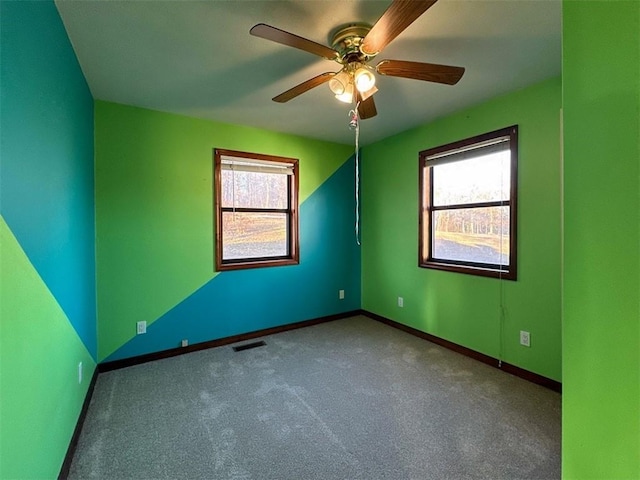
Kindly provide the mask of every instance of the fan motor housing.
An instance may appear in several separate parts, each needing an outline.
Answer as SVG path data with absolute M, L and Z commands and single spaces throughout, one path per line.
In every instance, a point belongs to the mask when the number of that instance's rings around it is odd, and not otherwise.
M 331 37 L 331 42 L 332 48 L 338 52 L 340 56 L 337 61 L 345 65 L 354 62 L 364 63 L 376 55 L 366 55 L 360 51 L 360 46 L 364 38 L 372 27 L 368 24 L 364 23 L 354 23 L 339 27 Z

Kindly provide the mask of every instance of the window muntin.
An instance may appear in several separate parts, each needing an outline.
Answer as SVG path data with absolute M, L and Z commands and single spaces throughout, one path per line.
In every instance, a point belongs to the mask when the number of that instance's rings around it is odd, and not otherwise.
M 517 184 L 517 126 L 513 126 L 461 141 L 420 152 L 420 193 L 419 266 L 429 268 L 516 280 Z
M 295 264 L 299 263 L 298 232 L 298 159 L 218 149 L 214 150 L 214 182 L 216 222 L 216 269 L 221 270 Z

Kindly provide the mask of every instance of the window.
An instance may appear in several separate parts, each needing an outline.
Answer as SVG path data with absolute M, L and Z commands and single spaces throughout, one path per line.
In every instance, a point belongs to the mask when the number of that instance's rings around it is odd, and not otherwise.
M 296 159 L 219 149 L 214 149 L 214 190 L 216 222 L 215 251 L 217 270 L 225 270 L 299 264 L 298 229 L 298 160 Z
M 517 186 L 517 125 L 504 129 L 420 152 L 420 191 L 419 266 L 421 267 L 516 280 Z

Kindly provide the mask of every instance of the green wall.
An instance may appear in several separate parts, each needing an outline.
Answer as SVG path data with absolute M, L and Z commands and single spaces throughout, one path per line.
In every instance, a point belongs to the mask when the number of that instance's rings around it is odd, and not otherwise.
M 640 382 L 640 2 L 563 2 L 563 79 L 551 79 L 367 146 L 362 153 L 362 268 L 350 249 L 342 253 L 361 274 L 362 308 L 563 382 L 563 478 L 640 479 Z M 49 478 L 57 476 L 97 359 L 103 359 L 133 341 L 135 321 L 161 319 L 173 329 L 193 305 L 210 307 L 205 298 L 219 287 L 213 270 L 211 164 L 213 146 L 304 158 L 301 171 L 301 203 L 325 186 L 327 192 L 308 203 L 310 216 L 338 211 L 329 199 L 350 180 L 343 173 L 351 147 L 96 101 L 96 217 L 93 221 L 93 102 L 53 2 L 0 2 L 2 26 L 2 174 L 0 344 L 0 478 Z M 513 124 L 520 125 L 519 202 L 519 280 L 511 282 L 417 268 L 418 188 L 418 151 Z M 564 261 L 561 257 L 561 185 L 559 108 L 564 109 Z M 96 223 L 99 328 L 96 335 L 92 238 Z M 531 331 L 532 347 L 518 346 L 518 330 Z M 322 224 L 311 229 L 317 244 L 323 236 Z M 84 363 L 84 380 L 78 384 L 77 363 Z M 396 297 L 404 296 L 405 308 L 397 308 Z M 240 272 L 230 285 L 245 281 Z M 563 289 L 562 333 L 560 295 Z
M 259 314 L 240 331 L 243 320 L 230 318 L 213 303 L 214 293 L 202 294 L 208 288 L 218 288 L 210 282 L 215 277 L 218 284 L 230 285 L 229 281 L 251 282 L 266 272 L 298 272 L 309 263 L 312 249 L 309 245 L 301 244 L 301 265 L 218 274 L 214 270 L 212 165 L 213 147 L 300 158 L 300 190 L 299 201 L 302 206 L 352 155 L 353 147 L 245 127 L 218 123 L 105 102 L 97 101 L 95 106 L 96 130 L 96 204 L 99 361 L 103 360 L 135 338 L 136 344 L 123 355 L 128 356 L 180 345 L 178 339 L 198 337 L 201 342 L 222 336 L 267 328 L 259 322 Z M 359 251 L 353 251 L 351 237 L 341 240 L 343 234 L 351 235 L 353 222 L 345 218 L 345 227 L 329 228 L 329 221 L 318 211 L 306 216 L 301 209 L 301 229 L 313 228 L 315 237 L 324 234 L 327 252 L 333 247 L 334 261 L 352 269 L 358 286 L 349 280 L 347 286 L 331 288 L 330 300 L 337 298 L 338 288 L 350 289 L 347 300 L 339 305 L 359 309 Z M 316 292 L 303 300 L 308 303 L 317 301 L 325 284 L 349 277 L 349 272 L 331 271 L 332 280 L 321 281 L 333 262 L 327 260 L 323 271 L 315 270 L 302 279 L 269 278 L 283 291 L 293 292 L 300 284 L 315 285 Z M 344 191 L 325 195 L 322 209 L 337 218 L 345 212 L 353 212 L 353 181 L 339 188 Z M 150 335 L 135 337 L 135 323 L 142 320 L 158 332 L 164 327 L 164 343 Z M 266 308 L 272 301 L 262 297 L 262 289 L 252 290 L 252 303 L 266 306 L 262 317 L 276 315 L 278 308 Z M 162 326 L 151 325 L 181 304 L 188 305 L 187 312 L 181 312 Z M 332 306 L 331 313 L 316 309 L 318 316 L 339 312 L 339 306 Z M 217 324 L 223 314 L 225 323 L 237 323 L 233 328 Z M 187 328 L 186 324 L 195 318 L 200 325 Z M 184 303 L 199 290 L 201 295 Z M 233 292 L 243 291 L 239 285 Z M 208 306 L 204 295 L 211 299 Z
M 624 2 L 563 2 L 564 213 L 563 346 L 563 477 L 569 479 L 640 479 L 640 131 L 640 1 Z
M 362 305 L 364 309 L 556 380 L 561 380 L 560 295 L 561 234 L 560 175 L 560 125 L 561 81 L 557 77 L 521 91 L 514 92 L 363 148 L 362 189 L 363 198 L 362 227 Z M 418 268 L 418 151 L 512 125 L 519 124 L 518 278 L 516 282 Z M 531 348 L 519 346 L 519 330 L 531 332 Z M 404 309 L 397 306 L 397 296 L 404 297 Z
M 57 478 L 96 365 L 95 240 L 93 170 L 93 100 L 53 1 L 15 2 L 0 1 L 2 60 L 1 64 L 0 191 L 0 479 Z M 80 361 L 83 367 L 83 378 L 79 382 L 78 371 Z
M 2 367 L 0 384 L 2 397 L 1 413 L 0 478 L 56 478 L 59 472 L 78 418 L 95 364 L 90 354 L 74 330 L 66 315 L 29 260 L 4 220 L 0 216 L 0 242 L 2 246 L 0 261 L 0 282 L 2 286 L 1 317 L 1 355 Z M 78 361 L 83 363 L 83 381 L 78 383 Z

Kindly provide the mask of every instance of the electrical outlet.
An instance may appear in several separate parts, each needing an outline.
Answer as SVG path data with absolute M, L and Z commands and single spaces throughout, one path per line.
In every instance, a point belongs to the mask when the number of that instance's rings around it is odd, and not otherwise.
M 530 347 L 530 332 L 524 331 L 520 331 L 520 344 L 527 347 Z
M 83 363 L 81 362 L 79 362 L 78 367 L 78 383 L 80 384 L 82 383 L 83 371 Z
M 188 341 L 187 339 L 183 339 L 181 342 L 181 346 L 183 347 L 187 347 L 188 345 Z
M 343 290 L 339 290 L 339 299 L 341 299 L 341 300 L 345 298 L 345 291 Z
M 404 302 L 403 297 L 398 297 L 398 299 L 397 301 L 398 307 L 404 307 Z
M 146 326 L 146 321 L 140 321 L 138 322 L 137 323 L 137 334 L 145 334 L 147 325 Z

